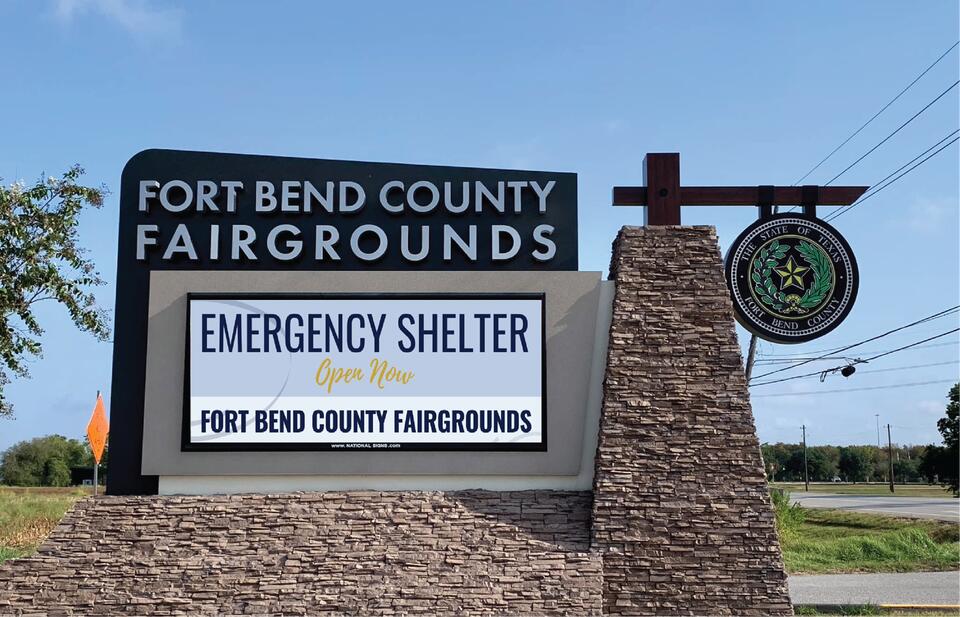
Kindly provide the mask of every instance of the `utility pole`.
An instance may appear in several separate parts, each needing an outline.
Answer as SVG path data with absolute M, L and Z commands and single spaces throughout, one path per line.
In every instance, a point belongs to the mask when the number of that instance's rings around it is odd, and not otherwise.
M 808 475 L 807 454 L 806 434 L 805 429 L 805 425 L 802 426 L 803 435 L 802 439 L 803 451 L 804 470 L 805 490 L 807 492 L 809 492 L 809 479 Z
M 888 442 L 888 451 L 889 473 L 889 486 L 891 493 L 895 492 L 894 481 L 893 462 L 892 447 L 891 432 L 891 428 L 890 424 L 887 424 Z
M 750 380 L 755 361 L 755 357 L 757 344 L 757 335 L 751 334 L 745 370 L 745 375 L 748 382 Z

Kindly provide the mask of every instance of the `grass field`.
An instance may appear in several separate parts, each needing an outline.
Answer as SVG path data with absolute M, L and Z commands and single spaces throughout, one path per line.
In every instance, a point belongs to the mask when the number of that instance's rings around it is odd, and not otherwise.
M 952 523 L 931 520 L 905 519 L 879 515 L 832 510 L 808 509 L 790 505 L 789 496 L 774 498 L 778 530 L 788 573 L 900 572 L 942 570 L 960 569 L 960 529 Z
M 922 485 L 918 484 L 904 485 L 895 485 L 895 492 L 891 493 L 887 484 L 880 483 L 864 484 L 830 483 L 810 483 L 810 492 L 859 495 L 875 495 L 913 497 L 954 497 L 951 493 L 936 485 Z M 771 483 L 769 487 L 783 489 L 796 493 L 802 493 L 804 489 L 804 483 Z
M 76 487 L 64 488 L 31 488 L 0 487 L 0 562 L 32 553 L 64 515 L 67 510 L 76 500 L 89 494 L 90 490 Z
M 882 615 L 895 616 L 918 616 L 935 617 L 960 615 L 960 611 L 955 610 L 921 609 L 908 610 L 896 609 L 888 609 L 875 605 L 840 605 L 827 608 L 823 608 L 806 605 L 795 605 L 795 614 L 799 616 L 814 615 L 818 616 L 823 615 L 870 616 Z

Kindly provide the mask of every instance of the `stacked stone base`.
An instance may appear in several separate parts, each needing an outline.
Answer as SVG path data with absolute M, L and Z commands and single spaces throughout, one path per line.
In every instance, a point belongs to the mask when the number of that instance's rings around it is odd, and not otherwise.
M 549 614 L 594 615 L 601 613 L 602 559 L 589 551 L 590 493 L 547 491 L 498 492 L 470 491 L 462 492 L 368 492 L 190 497 L 111 497 L 81 500 L 70 512 L 33 557 L 10 561 L 0 566 L 0 614 L 98 615 L 347 614 Z
M 623 228 L 614 247 L 611 274 L 616 282 L 593 491 L 315 493 L 267 496 L 199 497 L 116 497 L 81 501 L 68 515 L 34 557 L 0 565 L 0 614 L 320 614 L 561 614 L 565 615 L 788 614 L 792 612 L 758 445 L 715 232 L 705 227 Z

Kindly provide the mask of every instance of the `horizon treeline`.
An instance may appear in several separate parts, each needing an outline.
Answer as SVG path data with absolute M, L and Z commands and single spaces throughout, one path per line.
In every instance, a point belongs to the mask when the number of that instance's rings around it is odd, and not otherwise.
M 889 460 L 887 448 L 874 445 L 856 445 L 844 446 L 820 445 L 807 447 L 807 467 L 810 481 L 817 482 L 841 481 L 846 482 L 873 482 L 888 481 Z M 957 466 L 945 447 L 930 444 L 926 445 L 893 445 L 892 450 L 894 481 L 898 483 L 939 483 L 950 474 L 951 466 Z M 804 480 L 803 444 L 777 442 L 773 444 L 763 443 L 761 447 L 767 480 L 773 482 L 792 482 Z

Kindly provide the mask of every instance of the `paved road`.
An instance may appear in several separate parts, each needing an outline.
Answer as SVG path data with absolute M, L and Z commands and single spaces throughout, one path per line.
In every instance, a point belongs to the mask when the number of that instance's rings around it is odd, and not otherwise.
M 960 500 L 954 498 L 881 496 L 871 495 L 846 495 L 796 491 L 790 494 L 795 502 L 809 508 L 825 508 L 879 513 L 903 517 L 935 519 L 956 522 L 960 522 Z
M 960 605 L 960 571 L 945 572 L 897 573 L 885 574 L 858 574 L 789 576 L 790 599 L 796 604 L 941 604 Z

